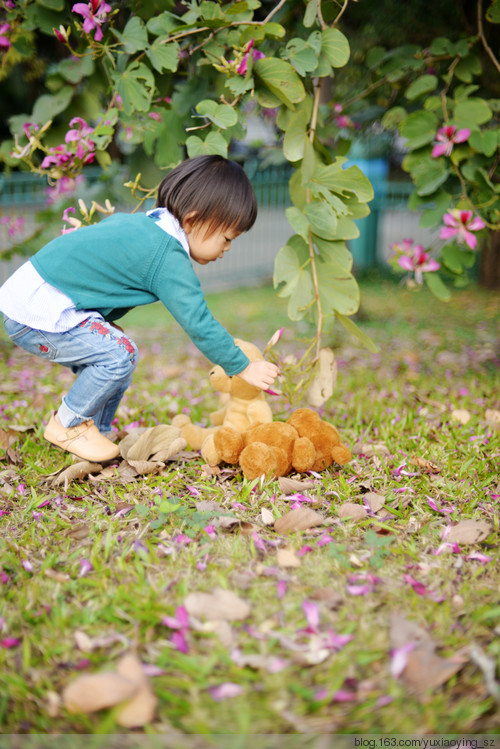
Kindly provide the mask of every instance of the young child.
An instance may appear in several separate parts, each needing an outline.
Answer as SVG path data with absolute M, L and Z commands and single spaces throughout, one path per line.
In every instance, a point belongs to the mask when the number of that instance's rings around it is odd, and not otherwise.
M 146 214 L 114 214 L 98 223 L 60 236 L 50 242 L 12 275 L 0 289 L 0 308 L 7 333 L 17 345 L 31 353 L 70 368 L 77 377 L 45 428 L 44 437 L 51 443 L 83 459 L 99 462 L 114 459 L 120 450 L 110 439 L 111 423 L 124 392 L 130 385 L 138 357 L 137 345 L 114 322 L 132 308 L 161 300 L 198 348 L 212 363 L 219 364 L 229 376 L 238 375 L 247 382 L 262 389 L 270 388 L 278 374 L 277 366 L 265 361 L 251 362 L 236 345 L 231 335 L 217 322 L 209 311 L 191 261 L 204 265 L 223 257 L 236 237 L 253 226 L 257 212 L 256 198 L 241 166 L 220 156 L 210 155 L 188 159 L 170 172 L 160 184 L 156 208 Z

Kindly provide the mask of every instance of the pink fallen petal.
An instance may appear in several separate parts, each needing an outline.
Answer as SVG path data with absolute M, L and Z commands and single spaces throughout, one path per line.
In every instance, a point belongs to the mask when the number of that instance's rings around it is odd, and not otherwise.
M 255 546 L 259 551 L 265 552 L 266 550 L 266 546 L 264 540 L 258 535 L 259 534 L 255 532 L 253 533 L 252 534 L 252 539 Z
M 298 550 L 297 555 L 298 557 L 303 556 L 308 553 L 314 550 L 313 549 L 312 547 L 308 545 L 305 545 Z
M 475 560 L 485 564 L 491 562 L 492 558 L 477 551 L 470 554 L 465 558 Z
M 277 591 L 277 595 L 278 601 L 282 599 L 286 593 L 287 587 L 287 582 L 284 580 L 278 580 L 277 583 L 276 587 Z
M 409 642 L 399 648 L 394 649 L 391 653 L 390 674 L 397 679 L 401 675 L 406 667 L 409 653 L 415 648 L 415 642 Z
M 359 596 L 363 596 L 368 594 L 373 591 L 373 586 L 369 584 L 363 585 L 347 585 L 346 590 L 350 595 Z
M 21 642 L 22 641 L 18 638 L 12 637 L 7 637 L 0 640 L 0 646 L 7 649 L 13 648 L 18 646 Z
M 80 573 L 79 571 L 78 577 L 80 577 L 84 576 L 93 569 L 93 567 L 91 563 L 88 559 L 81 559 L 80 562 Z
M 337 651 L 341 649 L 347 644 L 352 641 L 355 635 L 344 634 L 346 635 L 337 635 L 334 631 L 330 629 L 323 635 L 322 642 L 323 647 Z
M 239 696 L 244 693 L 243 687 L 235 683 L 230 682 L 226 682 L 215 687 L 210 687 L 208 691 L 214 700 L 218 702 L 226 699 L 230 699 Z
M 304 600 L 302 606 L 303 610 L 305 614 L 309 627 L 313 632 L 317 632 L 319 626 L 319 622 L 320 618 L 318 605 L 310 601 Z
M 23 560 L 22 563 L 23 568 L 27 571 L 29 572 L 33 572 L 34 570 L 33 564 L 29 561 L 27 560 Z
M 171 638 L 171 642 L 175 645 L 176 649 L 183 653 L 188 653 L 189 649 L 185 638 L 184 631 L 178 630 L 173 633 Z
M 357 694 L 353 692 L 350 692 L 346 690 L 339 690 L 332 696 L 332 701 L 339 702 L 344 702 L 355 701 L 357 698 Z

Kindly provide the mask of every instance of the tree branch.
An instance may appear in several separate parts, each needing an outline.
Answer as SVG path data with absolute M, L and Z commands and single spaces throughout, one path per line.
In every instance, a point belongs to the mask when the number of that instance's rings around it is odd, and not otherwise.
M 478 36 L 481 41 L 486 52 L 490 58 L 499 73 L 500 71 L 500 63 L 487 41 L 484 32 L 482 6 L 482 0 L 478 0 L 477 7 L 477 14 Z

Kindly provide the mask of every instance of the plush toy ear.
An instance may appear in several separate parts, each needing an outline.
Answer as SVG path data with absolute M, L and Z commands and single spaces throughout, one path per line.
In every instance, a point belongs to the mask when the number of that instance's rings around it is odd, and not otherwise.
M 249 481 L 258 478 L 263 475 L 274 478 L 278 476 L 279 462 L 282 462 L 285 467 L 288 465 L 288 460 L 284 451 L 261 442 L 253 442 L 245 447 L 240 456 L 239 463 L 244 475 Z
M 347 463 L 352 459 L 352 455 L 350 449 L 346 446 L 341 444 L 332 448 L 332 457 L 335 462 L 340 465 L 343 465 Z
M 311 469 L 315 461 L 316 451 L 312 442 L 306 437 L 298 437 L 294 444 L 292 458 L 292 463 L 293 467 L 297 472 L 302 473 Z

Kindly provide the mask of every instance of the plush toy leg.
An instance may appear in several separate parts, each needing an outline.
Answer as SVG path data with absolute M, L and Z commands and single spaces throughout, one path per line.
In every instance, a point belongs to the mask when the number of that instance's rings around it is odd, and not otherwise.
M 181 431 L 181 435 L 186 441 L 192 450 L 200 450 L 204 441 L 217 427 L 213 427 L 205 428 L 192 424 L 188 416 L 184 414 L 179 414 L 174 417 L 172 421 L 173 425 L 178 427 Z
M 297 472 L 302 473 L 311 469 L 315 461 L 316 451 L 312 442 L 306 437 L 298 437 L 294 444 L 292 458 L 292 466 Z
M 346 446 L 341 444 L 332 448 L 332 457 L 335 462 L 340 465 L 343 465 L 347 463 L 352 459 L 352 455 L 350 449 Z

